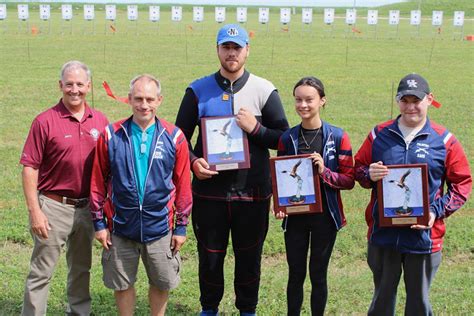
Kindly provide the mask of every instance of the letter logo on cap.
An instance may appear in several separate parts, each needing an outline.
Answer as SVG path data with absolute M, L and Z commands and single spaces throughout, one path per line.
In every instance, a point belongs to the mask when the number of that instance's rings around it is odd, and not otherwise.
M 239 34 L 238 30 L 235 28 L 230 28 L 227 32 L 228 35 L 231 36 L 238 36 Z
M 413 88 L 417 88 L 417 84 L 416 80 L 412 79 L 411 80 L 407 80 L 408 87 Z

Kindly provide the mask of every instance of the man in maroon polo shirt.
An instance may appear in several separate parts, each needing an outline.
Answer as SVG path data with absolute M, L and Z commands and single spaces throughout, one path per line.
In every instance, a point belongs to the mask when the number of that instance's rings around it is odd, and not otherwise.
M 85 98 L 90 89 L 90 71 L 86 65 L 77 61 L 71 61 L 63 65 L 59 85 L 63 95 L 58 104 L 37 116 L 34 120 L 24 147 L 20 162 L 24 166 L 22 176 L 24 193 L 29 213 L 31 231 L 34 242 L 34 247 L 30 264 L 30 271 L 26 281 L 22 315 L 45 315 L 46 311 L 49 283 L 63 246 L 67 245 L 68 280 L 67 285 L 68 304 L 66 313 L 72 315 L 89 315 L 91 304 L 89 286 L 92 246 L 94 231 L 90 216 L 89 205 L 89 194 L 91 171 L 95 146 L 101 130 L 109 123 L 101 112 L 91 109 L 87 104 Z

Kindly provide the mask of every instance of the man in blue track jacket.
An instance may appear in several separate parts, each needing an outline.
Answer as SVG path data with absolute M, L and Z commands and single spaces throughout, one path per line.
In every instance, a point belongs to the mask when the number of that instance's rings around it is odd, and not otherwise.
M 164 315 L 168 297 L 168 291 L 176 287 L 180 280 L 179 273 L 181 261 L 179 251 L 186 239 L 186 227 L 192 206 L 188 144 L 180 129 L 156 116 L 156 110 L 162 103 L 161 87 L 159 81 L 151 75 L 140 75 L 132 80 L 130 86 L 129 100 L 133 113 L 131 117 L 109 125 L 99 139 L 93 166 L 91 185 L 91 210 L 97 238 L 104 248 L 102 260 L 104 274 L 103 279 L 106 286 L 114 290 L 118 309 L 120 315 L 133 315 L 136 297 L 134 286 L 140 256 L 144 264 L 149 281 L 149 299 L 152 315 Z

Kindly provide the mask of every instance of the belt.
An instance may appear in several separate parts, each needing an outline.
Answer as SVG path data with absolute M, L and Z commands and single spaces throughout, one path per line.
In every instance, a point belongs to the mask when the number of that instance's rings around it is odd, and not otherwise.
M 72 205 L 76 207 L 82 207 L 86 206 L 89 202 L 89 198 L 82 198 L 76 199 L 58 195 L 58 194 L 53 193 L 49 192 L 41 192 L 39 193 L 53 200 L 61 203 L 64 204 Z

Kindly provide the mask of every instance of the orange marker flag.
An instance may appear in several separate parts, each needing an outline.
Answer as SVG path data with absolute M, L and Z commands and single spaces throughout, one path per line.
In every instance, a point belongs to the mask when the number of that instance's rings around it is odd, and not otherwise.
M 440 108 L 441 107 L 441 103 L 440 103 L 437 101 L 433 99 L 432 103 L 430 104 L 437 108 Z
M 129 102 L 128 98 L 123 97 L 119 97 L 115 96 L 110 87 L 106 81 L 103 81 L 102 86 L 103 84 L 104 89 L 109 97 L 110 97 L 120 102 L 128 104 Z
M 284 32 L 288 32 L 289 30 L 289 28 L 287 27 L 285 27 L 280 29 Z
M 193 31 L 194 30 L 192 25 L 187 25 L 187 28 L 191 31 Z
M 31 34 L 33 35 L 37 35 L 39 33 L 39 29 L 35 26 L 32 26 L 31 29 Z
M 352 27 L 352 32 L 359 34 L 363 33 L 358 29 L 354 27 Z
M 252 38 L 256 37 L 255 36 L 255 32 L 254 31 L 250 31 L 249 33 L 249 37 Z
M 116 31 L 116 29 L 112 24 L 108 27 L 110 27 L 111 31 L 115 33 Z

